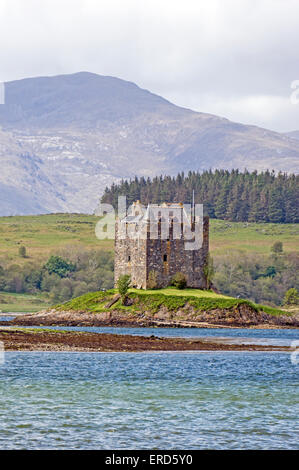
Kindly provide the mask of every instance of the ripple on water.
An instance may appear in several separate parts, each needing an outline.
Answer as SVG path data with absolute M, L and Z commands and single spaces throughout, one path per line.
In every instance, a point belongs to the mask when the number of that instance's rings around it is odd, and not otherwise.
M 157 448 L 177 448 L 194 449 L 199 448 L 230 449 L 263 448 L 294 449 L 298 448 L 299 427 L 298 422 L 298 388 L 299 366 L 292 365 L 288 354 L 233 352 L 137 354 L 123 353 L 19 353 L 7 352 L 5 364 L 0 367 L 0 391 L 2 399 L 0 406 L 0 448 L 5 449 L 66 448 L 70 449 Z

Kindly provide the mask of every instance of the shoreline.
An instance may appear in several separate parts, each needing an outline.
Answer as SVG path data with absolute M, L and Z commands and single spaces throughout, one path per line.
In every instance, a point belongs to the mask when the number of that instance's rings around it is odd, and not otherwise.
M 188 354 L 195 354 L 216 353 L 224 353 L 247 352 L 253 353 L 282 354 L 280 353 L 288 354 L 293 351 L 276 350 L 262 351 L 254 350 L 256 351 L 247 351 L 219 350 L 170 350 L 158 351 L 160 350 L 146 351 L 106 351 L 78 350 L 18 350 L 10 349 L 5 351 L 5 354 L 10 353 L 41 353 L 45 352 L 58 354 L 57 353 L 75 353 L 100 354 L 171 354 L 171 353 L 175 354 L 179 353 Z
M 299 329 L 299 326 L 290 324 L 268 323 L 251 323 L 247 322 L 241 323 L 240 322 L 220 323 L 197 321 L 186 321 L 182 320 L 164 321 L 152 319 L 129 320 L 124 318 L 120 319 L 113 319 L 105 320 L 98 318 L 96 314 L 89 315 L 88 318 L 79 318 L 75 314 L 72 319 L 61 316 L 42 316 L 34 314 L 19 314 L 20 319 L 17 315 L 2 315 L 5 316 L 13 316 L 12 320 L 0 321 L 0 328 L 4 326 L 28 326 L 37 327 L 41 326 L 90 327 L 104 327 L 127 328 L 178 328 L 223 329 Z M 86 315 L 81 314 L 81 317 Z
M 87 300 L 81 307 L 80 303 L 74 308 L 69 308 L 68 304 L 30 313 L 20 313 L 9 312 L 5 320 L 0 321 L 0 326 L 13 326 L 17 327 L 26 326 L 32 326 L 36 327 L 43 326 L 77 327 L 154 328 L 186 328 L 231 329 L 239 328 L 254 329 L 299 329 L 299 315 L 276 315 L 259 311 L 251 305 L 245 303 L 227 308 L 218 308 L 202 310 L 187 302 L 181 307 L 172 304 L 168 305 L 166 299 L 167 295 L 160 306 L 161 298 L 157 299 L 158 304 L 149 305 L 142 299 L 131 309 L 124 307 L 111 308 L 111 301 L 116 301 L 116 295 L 106 303 L 107 299 L 97 298 L 98 293 L 89 294 L 95 296 L 93 310 L 86 308 Z M 152 312 L 150 307 L 155 307 Z M 177 301 L 178 296 L 173 300 Z
M 193 352 L 200 351 L 204 352 L 213 351 L 238 351 L 289 352 L 293 350 L 288 346 L 279 346 L 244 344 L 235 344 L 216 341 L 206 341 L 201 339 L 187 338 L 174 338 L 151 336 L 124 335 L 100 333 L 78 332 L 58 330 L 24 329 L 20 328 L 10 329 L 0 329 L 0 341 L 3 342 L 5 351 L 40 351 L 83 352 L 173 352 L 180 351 Z

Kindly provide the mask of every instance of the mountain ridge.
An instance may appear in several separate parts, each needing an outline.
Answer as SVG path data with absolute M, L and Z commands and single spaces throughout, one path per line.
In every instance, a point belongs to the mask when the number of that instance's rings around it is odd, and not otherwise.
M 299 139 L 299 129 L 297 132 L 296 130 L 294 131 L 286 132 L 285 134 L 292 138 L 297 139 Z

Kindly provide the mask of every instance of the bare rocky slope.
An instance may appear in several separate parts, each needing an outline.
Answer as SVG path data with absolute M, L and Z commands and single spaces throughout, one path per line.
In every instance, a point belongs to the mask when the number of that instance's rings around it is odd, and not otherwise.
M 133 83 L 115 78 L 83 72 L 75 74 L 50 77 L 37 77 L 5 83 L 5 104 L 0 106 L 0 215 L 7 215 L 63 211 L 84 212 L 93 212 L 100 196 L 106 186 L 123 177 L 138 175 L 151 176 L 163 173 L 175 174 L 180 171 L 201 170 L 212 168 L 271 169 L 292 172 L 298 172 L 299 144 L 294 135 L 282 134 L 253 126 L 239 124 L 217 116 L 196 112 L 176 106 L 161 97 L 140 88 Z

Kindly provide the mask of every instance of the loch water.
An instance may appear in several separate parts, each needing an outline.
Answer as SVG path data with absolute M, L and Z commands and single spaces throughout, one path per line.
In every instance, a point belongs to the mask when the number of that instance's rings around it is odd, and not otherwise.
M 267 352 L 220 352 L 112 353 L 42 352 L 6 352 L 4 364 L 0 364 L 0 449 L 247 449 L 299 449 L 299 399 L 298 395 L 299 367 L 291 362 L 289 353 Z

